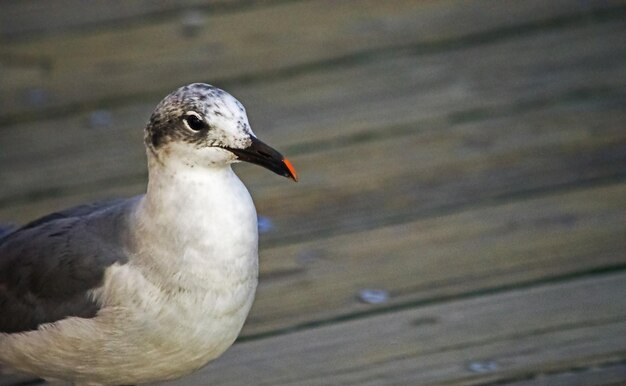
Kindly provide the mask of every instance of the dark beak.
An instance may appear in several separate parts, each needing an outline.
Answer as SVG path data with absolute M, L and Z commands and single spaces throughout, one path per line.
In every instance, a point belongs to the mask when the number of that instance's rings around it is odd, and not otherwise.
M 251 136 L 252 143 L 246 148 L 242 149 L 226 148 L 230 151 L 235 154 L 238 158 L 240 160 L 256 164 L 264 167 L 276 173 L 285 177 L 290 178 L 297 182 L 298 180 L 297 173 L 289 160 L 284 157 L 277 151 L 264 143 L 255 137 Z

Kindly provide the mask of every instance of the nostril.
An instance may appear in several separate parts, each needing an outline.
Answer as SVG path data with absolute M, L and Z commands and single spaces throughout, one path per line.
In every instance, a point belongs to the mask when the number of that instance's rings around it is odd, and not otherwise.
M 259 153 L 261 155 L 266 158 L 272 158 L 271 154 L 268 153 L 264 151 L 260 150 Z

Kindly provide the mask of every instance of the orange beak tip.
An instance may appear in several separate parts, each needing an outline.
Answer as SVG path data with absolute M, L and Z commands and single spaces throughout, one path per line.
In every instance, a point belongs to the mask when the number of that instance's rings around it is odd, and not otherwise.
M 291 174 L 292 179 L 296 182 L 298 182 L 298 176 L 296 171 L 291 162 L 286 158 L 285 159 L 284 157 L 283 162 Z

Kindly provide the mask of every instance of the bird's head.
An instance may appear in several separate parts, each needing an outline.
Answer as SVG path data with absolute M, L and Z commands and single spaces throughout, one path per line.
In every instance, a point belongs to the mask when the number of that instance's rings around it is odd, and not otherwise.
M 174 159 L 190 167 L 202 167 L 224 165 L 239 161 L 245 161 L 260 165 L 278 174 L 297 181 L 297 175 L 291 163 L 277 151 L 256 138 L 250 127 L 245 109 L 239 101 L 225 91 L 207 84 L 195 83 L 180 88 L 164 98 L 156 107 L 145 130 L 145 141 L 149 152 L 160 163 L 170 162 Z

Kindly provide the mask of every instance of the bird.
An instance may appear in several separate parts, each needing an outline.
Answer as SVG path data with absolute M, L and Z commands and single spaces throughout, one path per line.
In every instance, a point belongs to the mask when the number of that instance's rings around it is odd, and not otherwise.
M 0 368 L 53 381 L 63 381 L 78 385 L 132 385 L 175 379 L 191 373 L 217 358 L 232 345 L 240 332 L 253 302 L 258 280 L 258 235 L 256 210 L 248 190 L 230 167 L 233 163 L 244 161 L 259 165 L 298 182 L 298 177 L 292 163 L 280 153 L 257 138 L 251 129 L 244 106 L 232 94 L 208 84 L 194 83 L 179 88 L 168 95 L 157 105 L 144 129 L 144 142 L 147 156 L 148 180 L 145 195 L 82 205 L 47 215 L 0 236 Z

